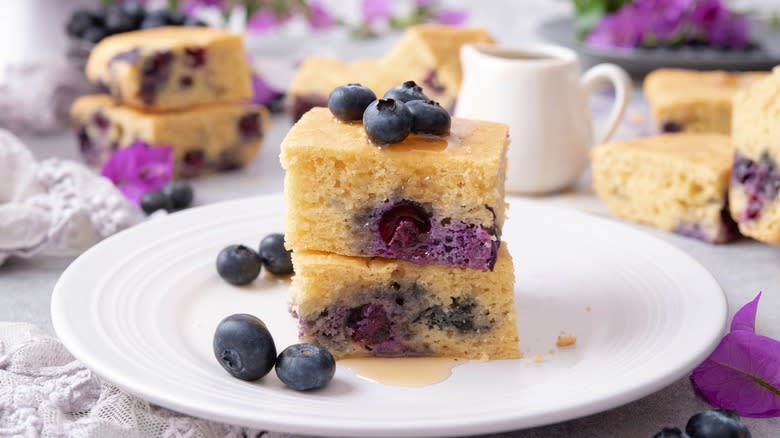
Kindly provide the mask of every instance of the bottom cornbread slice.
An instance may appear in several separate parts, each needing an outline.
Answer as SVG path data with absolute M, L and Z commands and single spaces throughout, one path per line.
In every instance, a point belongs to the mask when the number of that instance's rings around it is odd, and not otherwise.
M 514 300 L 514 274 L 512 259 L 505 244 L 501 244 L 494 272 L 440 265 L 420 265 L 394 259 L 351 257 L 319 252 L 293 251 L 295 274 L 293 279 L 291 311 L 299 320 L 299 334 L 302 341 L 315 343 L 327 348 L 336 358 L 370 356 L 436 356 L 475 359 L 503 359 L 520 357 Z

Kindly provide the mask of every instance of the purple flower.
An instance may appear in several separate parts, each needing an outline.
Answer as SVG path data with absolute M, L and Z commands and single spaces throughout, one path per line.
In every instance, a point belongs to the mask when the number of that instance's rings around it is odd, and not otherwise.
M 436 0 L 415 0 L 415 6 L 421 8 L 430 8 L 435 4 Z
M 646 24 L 646 28 L 645 39 L 650 38 L 657 40 L 666 40 L 678 37 L 683 30 L 686 16 L 690 8 L 692 0 L 636 0 L 634 3 L 636 7 L 636 14 L 644 20 Z
M 750 29 L 750 25 L 749 20 L 745 17 L 740 15 L 732 14 L 723 17 L 712 25 L 708 30 L 707 35 L 707 39 L 710 44 L 717 46 L 742 48 L 746 47 L 749 41 Z
M 372 23 L 389 19 L 392 13 L 390 2 L 389 0 L 362 0 L 361 5 L 361 14 L 365 22 Z
M 185 0 L 181 6 L 180 9 L 186 13 L 187 15 L 191 15 L 199 9 L 203 8 L 212 7 L 216 7 L 222 9 L 225 5 L 225 0 Z
M 443 24 L 455 26 L 461 25 L 466 22 L 467 17 L 467 13 L 463 10 L 452 10 L 442 9 L 444 10 L 437 11 L 434 15 L 433 20 L 438 23 Z
M 767 417 L 780 416 L 780 343 L 776 340 L 755 333 L 755 324 L 757 309 L 761 294 L 760 292 L 756 298 L 744 306 L 734 315 L 730 331 L 706 360 L 693 371 L 690 377 L 695 390 L 710 404 L 717 407 L 736 411 L 739 415 L 751 417 Z
M 586 39 L 587 44 L 595 47 L 616 48 L 632 48 L 638 46 L 643 39 L 645 32 L 646 22 L 640 13 L 636 5 L 632 4 L 625 5 L 615 13 L 605 16 L 593 30 L 588 35 Z
M 263 8 L 254 13 L 248 20 L 247 27 L 249 30 L 261 33 L 270 31 L 270 30 L 283 21 L 278 18 L 270 8 Z
M 282 93 L 272 87 L 260 74 L 253 72 L 252 75 L 252 80 L 253 96 L 251 100 L 254 104 L 267 105 L 271 103 L 282 96 Z
M 171 146 L 160 146 L 152 147 L 142 142 L 137 142 L 132 145 L 116 150 L 103 167 L 101 174 L 113 182 L 120 190 L 128 200 L 138 205 L 142 196 L 148 192 L 160 189 L 171 179 L 173 167 L 173 156 Z
M 309 3 L 309 14 L 308 18 L 309 24 L 313 29 L 325 29 L 331 27 L 336 24 L 336 19 L 325 7 L 319 0 L 311 0 Z

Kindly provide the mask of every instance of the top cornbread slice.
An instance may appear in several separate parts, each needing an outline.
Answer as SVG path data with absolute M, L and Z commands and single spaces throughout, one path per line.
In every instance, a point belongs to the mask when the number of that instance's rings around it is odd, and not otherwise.
M 499 123 L 453 118 L 451 134 L 443 137 L 413 135 L 400 143 L 379 147 L 370 142 L 360 122 L 347 123 L 339 121 L 325 108 L 313 108 L 290 131 L 282 143 L 281 162 L 286 171 L 285 190 L 287 201 L 286 241 L 289 248 L 325 251 L 344 255 L 392 257 L 392 253 L 375 252 L 377 239 L 374 220 L 381 220 L 377 215 L 399 203 L 413 210 L 424 210 L 435 234 L 437 227 L 451 228 L 455 226 L 470 230 L 481 227 L 490 235 L 496 250 L 505 211 L 504 193 L 505 159 L 508 140 L 508 126 Z
M 123 33 L 103 39 L 91 52 L 86 67 L 87 77 L 94 83 L 106 86 L 114 97 L 121 103 L 148 110 L 162 110 L 179 109 L 201 104 L 235 102 L 251 98 L 252 92 L 249 66 L 246 59 L 242 35 L 207 27 L 163 27 Z
M 766 76 L 766 72 L 733 73 L 722 71 L 700 71 L 680 69 L 660 69 L 652 72 L 645 79 L 643 86 L 644 92 L 655 118 L 662 126 L 671 124 L 670 130 L 680 130 L 689 132 L 714 133 L 728 134 L 731 129 L 731 118 L 732 98 L 737 91 Z

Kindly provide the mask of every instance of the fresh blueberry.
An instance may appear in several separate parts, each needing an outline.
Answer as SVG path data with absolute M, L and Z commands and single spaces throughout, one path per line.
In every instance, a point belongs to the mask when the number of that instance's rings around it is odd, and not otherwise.
M 328 350 L 313 344 L 303 343 L 290 346 L 284 349 L 276 360 L 276 374 L 283 383 L 295 390 L 304 391 L 322 388 L 331 381 L 335 373 L 336 366 L 334 357 Z
M 389 90 L 384 94 L 383 99 L 394 99 L 394 100 L 406 103 L 416 100 L 429 100 L 429 98 L 423 93 L 422 88 L 413 81 L 406 81 L 406 82 Z
M 104 23 L 107 31 L 112 34 L 127 32 L 136 29 L 139 23 L 134 16 L 127 13 L 124 8 L 119 5 L 113 5 L 106 8 L 105 15 L 105 21 Z
M 249 283 L 256 279 L 260 273 L 262 265 L 261 259 L 255 251 L 243 245 L 232 245 L 225 248 L 219 253 L 216 263 L 218 274 L 226 281 L 234 285 L 244 285 Z
M 376 95 L 371 89 L 356 83 L 343 85 L 336 88 L 329 94 L 327 105 L 334 116 L 341 120 L 349 121 L 361 119 L 366 108 L 376 99 Z
M 448 111 L 435 101 L 429 100 L 425 101 L 421 100 L 415 100 L 406 104 L 413 117 L 412 132 L 421 134 L 444 135 L 449 133 L 451 125 L 451 117 Z
M 275 275 L 289 275 L 293 273 L 293 266 L 291 258 L 291 252 L 286 249 L 284 245 L 284 235 L 279 233 L 275 233 L 264 237 L 260 243 L 259 250 L 259 254 L 267 270 Z
M 180 26 L 185 24 L 187 16 L 183 12 L 179 11 L 169 11 L 167 17 L 167 24 L 174 26 Z
M 371 103 L 366 109 L 363 115 L 363 120 L 364 128 L 372 142 L 379 144 L 397 143 L 403 140 L 409 135 L 412 125 L 412 114 L 403 102 L 392 100 L 394 99 L 379 99 Z
M 251 381 L 259 379 L 268 374 L 274 366 L 276 359 L 276 349 L 274 341 L 263 321 L 251 315 L 245 314 L 234 314 L 223 319 L 217 326 L 213 340 L 213 348 L 215 356 L 223 368 L 232 376 L 244 380 Z
M 87 29 L 95 25 L 100 24 L 95 16 L 91 11 L 84 9 L 78 9 L 73 12 L 66 25 L 66 30 L 67 34 L 74 37 L 81 38 Z
M 81 36 L 82 39 L 91 43 L 95 44 L 97 43 L 110 34 L 104 27 L 95 25 L 86 29 Z
M 145 10 L 143 4 L 137 1 L 129 1 L 122 4 L 122 7 L 125 13 L 133 18 L 137 27 L 140 23 L 145 17 Z
M 163 9 L 159 9 L 147 12 L 146 16 L 140 24 L 140 28 L 143 29 L 162 27 L 168 25 L 168 12 Z
M 688 438 L 687 435 L 682 432 L 679 428 L 674 427 L 672 428 L 665 428 L 653 436 L 653 438 Z
M 687 423 L 685 430 L 690 438 L 751 438 L 751 434 L 747 428 L 740 420 L 739 416 L 731 411 L 719 409 L 714 409 L 699 413 L 691 417 Z
M 162 193 L 170 199 L 174 210 L 179 210 L 184 209 L 190 206 L 194 198 L 193 190 L 190 184 L 184 181 L 176 180 L 178 181 L 172 181 L 165 185 L 162 190 Z
M 154 191 L 144 194 L 141 199 L 140 204 L 143 211 L 147 214 L 151 214 L 158 210 L 172 211 L 173 209 L 171 198 L 167 196 L 161 191 Z

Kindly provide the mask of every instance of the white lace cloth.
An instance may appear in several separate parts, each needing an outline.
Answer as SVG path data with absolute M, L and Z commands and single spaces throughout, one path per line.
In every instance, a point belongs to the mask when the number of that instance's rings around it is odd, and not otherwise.
M 0 265 L 10 256 L 30 257 L 39 253 L 58 255 L 76 255 L 100 240 L 140 221 L 141 215 L 124 197 L 111 182 L 79 163 L 54 158 L 37 162 L 23 143 L 7 131 L 0 129 Z
M 34 326 L 29 324 L 0 322 L 0 437 L 49 438 L 131 438 L 232 438 L 247 437 L 284 438 L 290 435 L 254 430 L 197 419 L 155 406 L 135 397 L 100 379 L 82 364 L 74 359 L 57 339 L 45 336 Z

